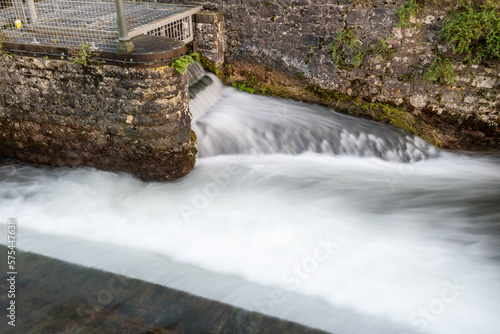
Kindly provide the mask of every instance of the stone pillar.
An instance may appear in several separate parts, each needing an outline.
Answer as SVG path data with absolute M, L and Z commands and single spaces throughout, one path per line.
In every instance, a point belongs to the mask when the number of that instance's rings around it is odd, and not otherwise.
M 157 36 L 142 36 L 135 39 L 136 51 L 125 56 L 130 63 L 126 65 L 121 62 L 97 63 L 82 67 L 66 59 L 18 55 L 14 57 L 0 57 L 0 156 L 43 165 L 79 167 L 89 166 L 108 171 L 131 173 L 144 180 L 166 181 L 176 179 L 185 175 L 193 168 L 195 161 L 194 137 L 190 125 L 188 79 L 186 75 L 181 75 L 167 63 L 158 60 L 178 57 L 185 52 L 184 43 Z M 122 60 L 124 56 L 115 53 L 101 53 L 101 58 Z M 23 45 L 11 45 L 12 49 L 19 49 Z M 150 45 L 155 45 L 157 53 L 151 51 Z M 47 52 L 41 49 L 37 52 Z
M 224 64 L 224 54 L 226 50 L 226 45 L 224 29 L 224 20 L 222 12 L 209 10 L 205 10 L 196 14 L 196 33 L 198 50 L 204 58 L 210 62 L 212 66 L 215 65 L 215 70 Z

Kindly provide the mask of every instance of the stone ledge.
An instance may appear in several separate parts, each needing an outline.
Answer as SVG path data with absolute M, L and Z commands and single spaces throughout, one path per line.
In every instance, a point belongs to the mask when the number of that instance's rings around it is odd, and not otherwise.
M 185 54 L 186 50 L 185 44 L 181 41 L 161 36 L 143 35 L 131 39 L 135 46 L 135 51 L 126 54 L 109 51 L 96 51 L 95 59 L 103 60 L 108 64 L 118 63 L 123 66 L 140 67 L 155 67 L 164 66 L 171 63 L 171 59 L 177 58 Z M 56 56 L 69 56 L 74 49 L 69 47 L 55 47 L 51 45 L 15 43 L 4 41 L 3 48 L 9 51 L 29 54 L 34 55 L 55 57 Z
M 196 23 L 202 23 L 215 24 L 223 20 L 223 16 L 222 12 L 218 11 L 204 10 L 196 14 Z

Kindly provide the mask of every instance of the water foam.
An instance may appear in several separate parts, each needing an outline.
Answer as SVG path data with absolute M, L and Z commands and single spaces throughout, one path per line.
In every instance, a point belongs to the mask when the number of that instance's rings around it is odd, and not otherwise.
M 38 247 L 35 241 L 52 249 L 52 256 L 61 257 L 49 235 L 75 238 L 99 250 L 98 242 L 112 245 L 117 249 L 105 262 L 104 269 L 119 272 L 123 270 L 119 249 L 158 254 L 168 268 L 170 261 L 198 268 L 196 276 L 189 269 L 178 269 L 167 285 L 250 309 L 254 309 L 333 332 L 360 333 L 367 325 L 372 333 L 397 333 L 402 328 L 408 332 L 419 330 L 420 309 L 429 308 L 450 284 L 465 287 L 443 312 L 426 323 L 427 333 L 496 333 L 500 308 L 500 282 L 498 236 L 500 212 L 494 204 L 499 194 L 498 162 L 489 159 L 447 155 L 413 164 L 393 163 L 374 158 L 335 157 L 309 153 L 300 155 L 222 156 L 200 159 L 194 171 L 184 179 L 171 183 L 143 183 L 127 175 L 120 175 L 88 169 L 48 169 L 13 165 L 1 168 L 0 217 L 17 217 L 21 230 L 30 229 L 38 234 L 24 243 L 21 234 L 19 247 Z M 144 263 L 135 269 L 128 267 L 127 275 L 151 281 L 165 273 L 158 259 L 150 262 L 139 255 L 132 261 Z M 77 248 L 74 252 L 64 251 L 67 260 L 92 266 L 106 258 L 106 253 L 89 261 L 88 245 Z M 315 267 L 308 263 L 321 241 L 334 243 L 333 252 Z M 292 294 L 272 311 L 260 306 L 268 300 L 273 287 Z M 300 266 L 307 277 L 291 274 L 293 266 Z M 300 308 L 310 308 L 307 317 L 300 316 Z
M 438 151 L 419 137 L 407 134 L 396 128 L 384 125 L 368 120 L 356 118 L 338 113 L 324 107 L 277 98 L 250 95 L 232 88 L 224 88 L 222 92 L 223 98 L 214 105 L 212 93 L 195 97 L 191 108 L 193 115 L 193 127 L 198 137 L 198 148 L 200 156 L 213 156 L 223 154 L 273 154 L 277 153 L 294 154 L 305 152 L 312 152 L 336 155 L 346 155 L 366 157 L 376 157 L 390 161 L 413 162 L 439 155 Z M 200 105 L 211 105 L 210 112 L 200 112 Z

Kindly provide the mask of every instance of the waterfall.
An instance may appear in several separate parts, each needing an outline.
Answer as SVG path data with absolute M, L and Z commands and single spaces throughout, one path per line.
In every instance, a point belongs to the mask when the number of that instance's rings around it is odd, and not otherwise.
M 189 85 L 192 86 L 206 75 L 205 71 L 200 63 L 195 61 L 194 63 L 189 65 L 187 69 L 187 73 L 189 81 Z
M 200 79 L 190 88 L 191 96 L 190 108 L 193 115 L 192 127 L 197 134 L 199 157 L 226 154 L 297 154 L 308 152 L 365 157 L 377 157 L 388 161 L 411 162 L 438 156 L 439 152 L 434 147 L 417 136 L 408 134 L 399 129 L 372 121 L 341 114 L 327 108 L 305 103 L 301 103 L 279 98 L 272 98 L 248 94 L 231 87 L 224 87 L 215 75 L 211 74 Z M 210 114 L 205 112 L 210 109 Z

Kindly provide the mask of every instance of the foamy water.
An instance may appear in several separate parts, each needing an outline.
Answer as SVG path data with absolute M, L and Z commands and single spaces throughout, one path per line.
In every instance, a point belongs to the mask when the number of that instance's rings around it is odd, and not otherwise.
M 192 173 L 179 181 L 168 183 L 145 183 L 125 174 L 115 174 L 89 169 L 52 169 L 18 165 L 0 166 L 0 218 L 15 217 L 19 223 L 18 244 L 19 248 L 161 284 L 336 333 L 437 333 L 442 334 L 497 333 L 500 326 L 500 209 L 497 204 L 500 193 L 500 160 L 496 157 L 438 152 L 419 139 L 381 125 L 350 118 L 316 107 L 250 95 L 227 88 L 222 99 L 196 115 L 200 156 Z M 272 109 L 283 108 L 278 121 L 272 119 Z M 209 87 L 195 97 L 200 105 Z M 303 139 L 286 143 L 294 134 Z M 283 149 L 293 144 L 293 152 Z M 6 227 L 3 223 L 0 230 L 5 235 Z M 266 145 L 281 140 L 275 147 Z M 318 146 L 325 139 L 329 145 Z

